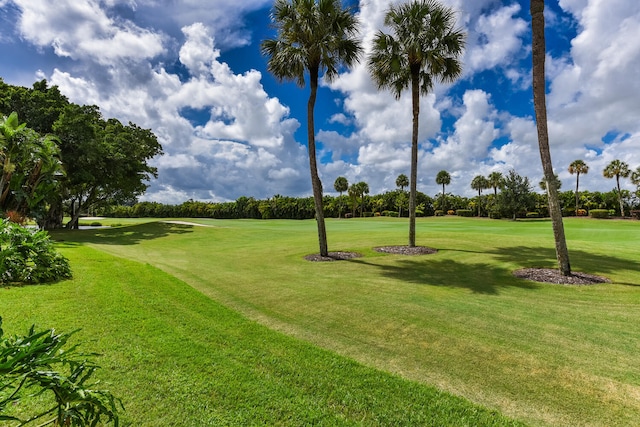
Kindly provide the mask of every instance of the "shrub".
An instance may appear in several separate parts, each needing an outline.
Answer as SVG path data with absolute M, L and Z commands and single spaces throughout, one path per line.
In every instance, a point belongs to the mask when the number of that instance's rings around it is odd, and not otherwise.
M 448 210 L 447 213 L 447 215 L 454 215 L 455 213 L 455 211 L 453 210 Z
M 56 333 L 53 329 L 36 332 L 33 325 L 25 336 L 3 337 L 2 318 L 0 317 L 0 382 L 0 421 L 13 421 L 25 425 L 47 416 L 49 420 L 39 425 L 78 426 L 97 426 L 101 421 L 112 422 L 117 426 L 119 421 L 118 410 L 123 407 L 122 403 L 109 392 L 95 389 L 96 383 L 90 383 L 90 378 L 98 366 L 87 360 L 84 355 L 76 352 L 77 346 L 63 348 L 74 333 Z M 49 409 L 33 416 L 26 421 L 6 413 L 5 408 L 10 408 L 24 399 L 41 395 L 49 393 L 55 402 Z
M 489 215 L 489 218 L 494 219 L 501 219 L 502 217 L 502 215 L 500 211 L 498 210 L 491 210 L 488 215 Z
M 7 211 L 6 214 L 6 219 L 16 224 L 24 225 L 26 222 L 26 217 L 22 214 L 16 211 Z
M 90 226 L 95 227 L 101 227 L 103 223 L 95 221 L 90 223 Z
M 71 270 L 67 259 L 55 250 L 47 232 L 33 229 L 28 229 L 7 220 L 1 220 L 0 225 L 0 283 L 37 283 L 50 282 L 71 277 Z
M 587 211 L 584 209 L 578 209 L 577 213 L 579 217 L 580 216 L 585 216 L 587 215 Z
M 574 208 L 570 208 L 566 207 L 562 209 L 562 216 L 566 216 L 564 217 L 571 216 L 575 216 L 575 210 Z
M 435 210 L 435 216 L 443 216 L 444 214 L 443 210 Z
M 527 212 L 526 217 L 529 218 L 539 218 L 540 216 L 541 215 L 537 212 Z
M 474 216 L 474 211 L 467 209 L 460 209 L 456 210 L 456 215 L 464 217 L 470 217 Z
M 591 209 L 589 213 L 592 218 L 605 219 L 609 218 L 610 216 L 610 211 L 605 209 Z
M 610 209 L 608 210 L 609 216 L 615 216 L 616 214 L 616 210 L 614 209 Z

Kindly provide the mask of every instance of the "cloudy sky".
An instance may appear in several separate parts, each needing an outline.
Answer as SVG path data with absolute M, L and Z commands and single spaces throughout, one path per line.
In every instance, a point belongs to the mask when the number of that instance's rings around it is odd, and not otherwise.
M 266 59 L 259 54 L 261 40 L 276 36 L 269 24 L 270 0 L 0 0 L 0 76 L 9 84 L 28 86 L 43 78 L 59 88 L 73 103 L 98 105 L 104 115 L 154 130 L 166 153 L 152 162 L 160 170 L 143 199 L 176 204 L 188 199 L 226 201 L 245 195 L 263 199 L 277 194 L 296 196 L 311 195 L 306 142 L 306 103 L 308 91 L 289 83 L 281 84 L 266 71 Z M 542 175 L 531 95 L 531 48 L 529 0 L 442 0 L 458 12 L 458 25 L 468 33 L 463 76 L 453 85 L 439 86 L 421 101 L 418 189 L 432 196 L 439 191 L 434 176 L 443 169 L 450 173 L 453 181 L 447 189 L 459 195 L 474 195 L 469 184 L 475 175 L 512 169 L 538 183 Z M 602 170 L 613 158 L 625 161 L 634 169 L 640 166 L 640 2 L 636 0 L 554 0 L 546 1 L 548 105 L 552 159 L 566 190 L 575 187 L 575 179 L 566 171 L 571 160 L 584 159 L 591 171 L 580 179 L 582 189 L 609 191 L 616 183 L 602 177 Z M 335 177 L 346 176 L 350 183 L 366 180 L 373 194 L 394 189 L 396 177 L 410 169 L 411 108 L 409 92 L 398 101 L 389 93 L 376 90 L 362 63 L 319 91 L 316 114 L 316 132 L 321 163 L 320 172 L 326 192 L 332 193 Z M 390 0 L 351 1 L 359 16 L 365 51 L 382 22 Z

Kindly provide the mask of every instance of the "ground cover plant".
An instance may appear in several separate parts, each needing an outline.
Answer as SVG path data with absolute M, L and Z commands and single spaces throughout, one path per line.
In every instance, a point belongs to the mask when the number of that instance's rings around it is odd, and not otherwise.
M 390 218 L 328 220 L 330 247 L 364 255 L 347 261 L 319 263 L 307 262 L 304 256 L 316 252 L 312 221 L 196 220 L 201 226 L 159 223 L 77 232 L 56 232 L 74 266 L 74 279 L 55 286 L 1 290 L 0 311 L 8 321 L 29 324 L 56 320 L 66 327 L 101 331 L 96 350 L 104 354 L 109 389 L 122 398 L 135 425 L 146 422 L 167 425 L 183 416 L 182 426 L 208 422 L 301 424 L 415 424 L 417 418 L 389 418 L 389 410 L 399 417 L 422 417 L 434 411 L 428 401 L 447 413 L 429 424 L 470 425 L 506 421 L 476 407 L 457 417 L 460 407 L 441 394 L 431 398 L 411 390 L 432 385 L 532 425 L 632 425 L 640 416 L 640 354 L 634 326 L 640 319 L 640 264 L 637 258 L 638 222 L 571 218 L 565 224 L 573 270 L 608 277 L 612 283 L 577 287 L 537 283 L 513 277 L 513 271 L 522 268 L 556 266 L 549 220 L 497 221 L 474 218 L 437 217 L 418 220 L 417 244 L 437 248 L 437 253 L 421 256 L 391 255 L 374 251 L 374 247 L 405 244 L 406 219 Z M 391 372 L 412 381 L 386 388 L 382 385 L 395 383 L 398 378 L 370 370 L 373 378 L 358 382 L 350 361 L 257 326 L 237 313 L 285 334 L 339 354 L 378 370 Z M 377 407 L 396 394 L 405 407 L 394 401 L 387 407 Z M 162 407 L 185 408 L 178 414 L 161 412 Z M 335 391 L 336 384 L 352 387 Z M 160 405 L 156 400 L 168 392 Z

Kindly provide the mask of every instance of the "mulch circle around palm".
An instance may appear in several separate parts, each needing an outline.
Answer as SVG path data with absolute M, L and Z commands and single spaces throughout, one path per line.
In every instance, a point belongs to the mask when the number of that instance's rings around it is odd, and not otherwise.
M 319 254 L 314 254 L 308 255 L 304 257 L 306 260 L 315 262 L 334 261 L 345 260 L 362 257 L 362 254 L 354 252 L 342 252 L 339 251 L 335 252 L 328 252 L 328 256 L 322 256 Z
M 558 269 L 542 268 L 523 268 L 513 272 L 513 276 L 520 278 L 538 282 L 571 285 L 589 285 L 605 283 L 610 283 L 610 280 L 604 277 L 600 276 L 577 272 L 572 272 L 572 274 L 568 276 L 562 275 Z
M 391 254 L 406 255 L 422 255 L 433 254 L 437 252 L 437 249 L 432 248 L 423 246 L 416 246 L 412 247 L 408 246 L 404 246 L 389 246 L 377 247 L 373 248 L 375 251 L 385 253 Z

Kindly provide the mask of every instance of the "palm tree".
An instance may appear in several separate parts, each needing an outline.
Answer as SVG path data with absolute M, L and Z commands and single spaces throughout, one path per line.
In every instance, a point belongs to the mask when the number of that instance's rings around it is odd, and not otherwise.
M 607 165 L 603 172 L 604 177 L 609 178 L 616 178 L 618 200 L 620 206 L 621 216 L 624 217 L 624 209 L 621 190 L 620 185 L 620 177 L 628 178 L 631 172 L 627 163 L 621 161 L 616 159 Z
M 409 183 L 408 177 L 404 174 L 400 174 L 397 178 L 395 183 L 397 187 L 399 187 L 401 192 L 404 192 L 404 187 L 408 187 Z M 402 218 L 402 203 L 400 203 L 399 206 L 399 212 L 398 216 Z
M 348 182 L 346 178 L 341 176 L 340 176 L 335 180 L 334 185 L 334 189 L 339 192 L 340 196 L 340 201 L 338 209 L 339 211 L 339 219 L 341 216 L 342 200 L 342 193 L 348 189 Z
M 358 22 L 351 9 L 342 7 L 340 0 L 276 0 L 272 8 L 271 18 L 277 31 L 277 38 L 263 41 L 261 48 L 263 54 L 269 58 L 267 68 L 277 79 L 294 81 L 301 87 L 305 87 L 305 73 L 308 73 L 310 90 L 307 108 L 307 133 L 311 181 L 313 192 L 321 256 L 328 256 L 328 251 L 323 208 L 322 185 L 317 169 L 315 138 L 314 111 L 320 72 L 324 72 L 324 78 L 329 81 L 337 77 L 340 65 L 350 67 L 357 62 L 362 51 L 361 42 L 356 38 L 358 31 Z
M 571 175 L 576 174 L 576 179 L 575 202 L 575 213 L 578 217 L 579 201 L 579 180 L 580 174 L 587 174 L 589 169 L 588 165 L 582 160 L 578 159 L 573 161 L 569 166 L 568 170 Z
M 494 189 L 494 195 L 497 196 L 497 189 L 502 186 L 504 179 L 504 178 L 501 172 L 495 171 L 494 171 L 487 177 L 488 181 L 490 187 Z
M 442 171 L 439 171 L 436 177 L 436 183 L 440 185 L 442 185 L 442 195 L 441 208 L 444 212 L 445 208 L 444 206 L 445 200 L 445 186 L 449 184 L 450 184 L 451 180 L 450 174 L 446 171 L 444 170 L 440 170 Z
M 631 181 L 634 185 L 639 186 L 640 186 L 640 167 L 637 167 L 635 171 L 631 174 Z
M 361 197 L 360 208 L 360 217 L 363 217 L 363 210 L 365 202 L 365 194 L 369 194 L 369 185 L 365 182 L 362 181 L 354 184 L 350 187 L 350 192 L 355 201 L 356 197 Z M 355 215 L 355 208 L 354 213 Z
M 561 188 L 562 183 L 557 174 L 554 174 L 553 182 L 557 191 Z M 545 191 L 547 191 L 547 181 L 545 177 L 543 177 L 541 181 L 539 183 L 540 188 Z
M 554 175 L 549 145 L 546 104 L 545 85 L 545 58 L 546 52 L 544 31 L 545 27 L 544 14 L 544 0 L 530 0 L 530 11 L 532 18 L 532 32 L 533 96 L 538 136 L 539 148 L 544 175 L 547 183 L 554 182 Z M 569 257 L 564 230 L 562 215 L 557 189 L 555 185 L 547 185 L 549 212 L 551 217 L 557 257 L 560 273 L 566 276 L 571 275 Z
M 479 176 L 474 177 L 471 183 L 471 188 L 478 191 L 478 217 L 482 216 L 481 215 L 481 194 L 482 190 L 490 188 L 490 184 L 487 178 L 481 175 L 477 175 Z
M 385 24 L 394 34 L 389 34 L 379 31 L 374 39 L 372 52 L 368 62 L 368 68 L 379 89 L 388 88 L 399 98 L 405 89 L 411 88 L 412 102 L 412 139 L 409 207 L 409 247 L 415 247 L 415 227 L 417 184 L 419 113 L 419 96 L 428 94 L 432 89 L 435 81 L 452 82 L 462 73 L 462 67 L 459 59 L 464 47 L 465 35 L 462 31 L 455 28 L 455 14 L 453 10 L 443 6 L 435 0 L 415 0 L 409 3 L 391 5 L 385 16 Z

